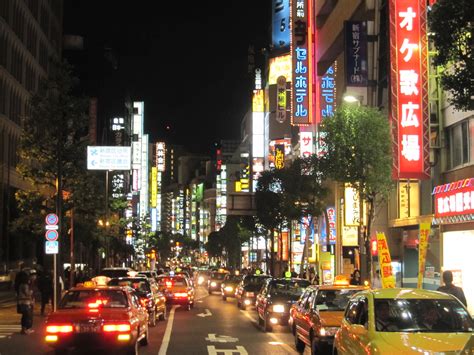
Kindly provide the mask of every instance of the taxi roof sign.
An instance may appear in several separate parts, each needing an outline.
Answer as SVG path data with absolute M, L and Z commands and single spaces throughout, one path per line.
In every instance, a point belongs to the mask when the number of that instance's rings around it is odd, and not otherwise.
M 78 288 L 79 287 L 82 285 L 84 287 L 95 287 L 96 285 L 96 283 L 94 281 L 90 280 L 88 281 L 86 281 L 81 284 L 78 284 Z
M 98 286 L 106 286 L 111 279 L 112 278 L 110 278 L 106 276 L 97 276 L 93 278 L 92 277 L 91 281 L 96 282 L 94 283 Z
M 337 275 L 334 279 L 333 285 L 346 286 L 348 286 L 350 283 L 348 277 L 344 275 Z
M 261 274 L 261 270 L 259 269 L 258 268 L 255 272 L 256 275 L 260 275 Z

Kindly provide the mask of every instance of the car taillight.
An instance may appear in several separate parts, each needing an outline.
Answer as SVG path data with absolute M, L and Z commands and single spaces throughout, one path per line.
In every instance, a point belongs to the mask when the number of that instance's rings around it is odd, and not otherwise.
M 131 331 L 131 327 L 130 324 L 126 323 L 121 323 L 123 324 L 107 324 L 103 325 L 103 331 L 106 332 L 129 332 Z
M 245 295 L 247 297 L 254 297 L 255 296 L 254 292 L 246 292 Z
M 171 281 L 166 281 L 166 286 L 167 288 L 171 288 L 173 284 Z
M 73 330 L 73 326 L 71 325 L 47 325 L 46 328 L 46 332 L 49 333 L 53 334 L 62 333 L 71 333 Z
M 188 293 L 184 292 L 181 292 L 173 294 L 175 295 L 175 297 L 183 298 L 187 298 L 188 297 Z

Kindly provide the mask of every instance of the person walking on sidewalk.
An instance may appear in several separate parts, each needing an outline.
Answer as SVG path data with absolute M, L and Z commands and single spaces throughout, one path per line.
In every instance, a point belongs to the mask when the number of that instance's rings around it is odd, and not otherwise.
M 53 286 L 52 279 L 51 275 L 49 271 L 44 271 L 42 275 L 40 276 L 38 284 L 39 290 L 41 297 L 41 313 L 42 317 L 44 315 L 45 307 L 48 303 L 49 304 L 52 299 L 53 291 Z
M 462 288 L 458 287 L 453 284 L 453 276 L 452 271 L 448 270 L 445 270 L 442 275 L 443 281 L 445 285 L 438 288 L 437 292 L 438 291 L 453 295 L 454 296 L 460 300 L 463 305 L 467 307 L 467 302 Z
M 17 302 L 18 306 L 18 313 L 22 314 L 21 321 L 21 328 L 22 326 L 21 334 L 30 335 L 33 331 L 32 327 L 33 323 L 33 302 L 34 304 L 33 295 L 33 291 L 30 284 L 30 279 L 28 275 L 20 276 L 21 278 L 18 283 L 19 284 L 18 291 Z

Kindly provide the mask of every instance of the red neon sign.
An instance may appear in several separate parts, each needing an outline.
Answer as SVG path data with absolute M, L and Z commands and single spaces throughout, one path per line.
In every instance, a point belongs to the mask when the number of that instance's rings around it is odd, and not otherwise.
M 474 213 L 474 184 L 473 179 L 465 179 L 449 184 L 441 185 L 434 188 L 433 193 L 435 201 L 435 217 L 446 217 Z
M 430 177 L 429 165 L 428 108 L 427 74 L 426 2 L 417 0 L 391 0 L 390 6 L 391 68 L 391 111 L 393 123 L 393 137 L 395 146 L 394 153 L 394 169 L 393 173 L 395 178 L 407 178 L 424 179 Z

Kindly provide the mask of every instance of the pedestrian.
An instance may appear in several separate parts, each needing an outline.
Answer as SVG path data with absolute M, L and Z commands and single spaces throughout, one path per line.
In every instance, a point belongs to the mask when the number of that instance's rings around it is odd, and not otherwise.
M 51 273 L 48 271 L 46 271 L 40 276 L 38 284 L 41 297 L 41 315 L 44 316 L 45 306 L 51 302 L 52 301 L 53 289 L 53 285 Z
M 382 284 L 380 276 L 380 270 L 377 269 L 376 272 L 374 279 L 373 277 L 371 288 L 374 289 L 382 288 Z
M 458 287 L 453 284 L 453 276 L 452 271 L 448 270 L 447 270 L 445 271 L 444 271 L 442 276 L 444 284 L 444 286 L 439 287 L 437 291 L 443 292 L 454 296 L 461 301 L 462 304 L 467 307 L 467 302 L 462 288 Z
M 17 301 L 17 312 L 22 314 L 21 321 L 21 334 L 28 335 L 35 331 L 32 329 L 33 321 L 33 305 L 34 301 L 33 296 L 33 291 L 31 285 L 30 277 L 26 274 L 20 274 L 16 277 L 20 277 L 18 290 Z
M 359 270 L 357 269 L 356 268 L 351 276 L 350 285 L 361 285 L 361 274 Z

